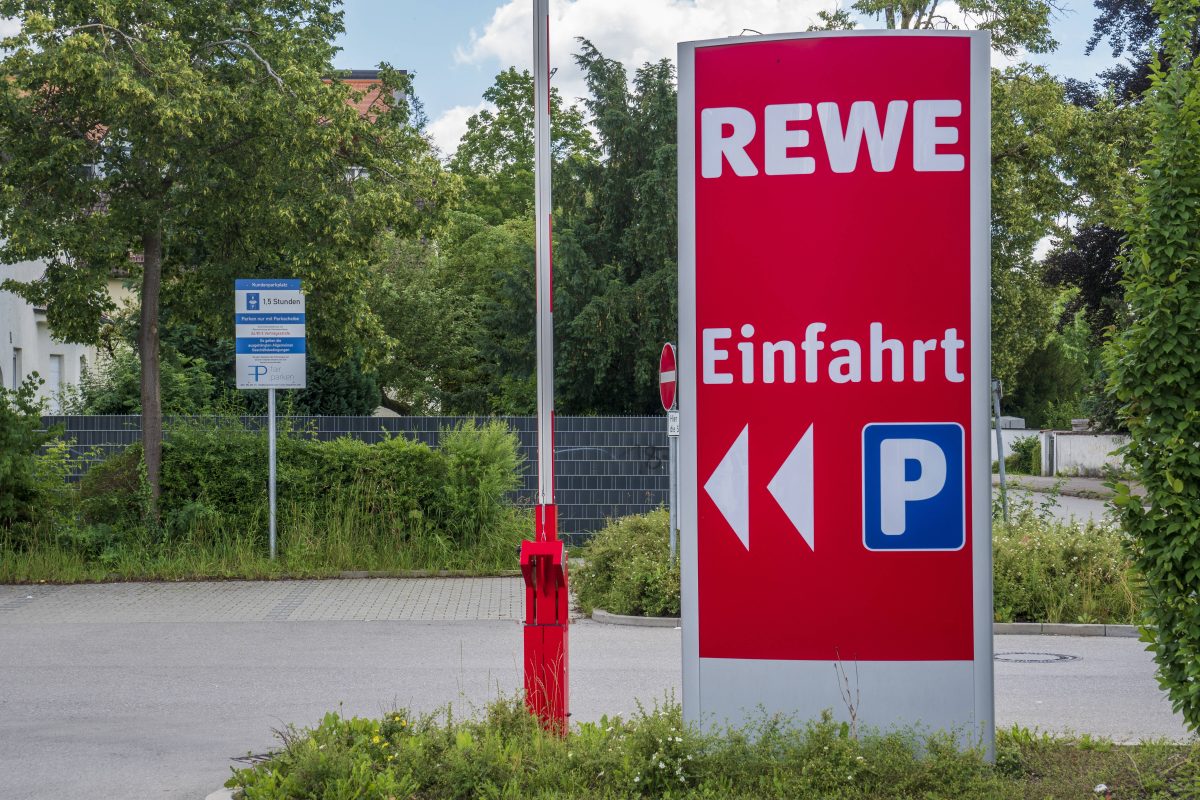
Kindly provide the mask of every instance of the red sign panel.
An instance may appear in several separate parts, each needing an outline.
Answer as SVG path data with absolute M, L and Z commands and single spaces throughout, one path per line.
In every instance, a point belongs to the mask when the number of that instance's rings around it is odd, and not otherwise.
M 659 372 L 659 381 L 660 399 L 665 411 L 670 411 L 674 408 L 676 393 L 676 381 L 677 371 L 674 345 L 666 342 L 660 355 Z
M 975 657 L 972 564 L 972 396 L 989 369 L 972 334 L 971 40 L 966 37 L 857 36 L 786 39 L 696 48 L 694 60 L 694 319 L 684 343 L 695 342 L 696 574 L 700 658 L 874 661 L 971 661 Z

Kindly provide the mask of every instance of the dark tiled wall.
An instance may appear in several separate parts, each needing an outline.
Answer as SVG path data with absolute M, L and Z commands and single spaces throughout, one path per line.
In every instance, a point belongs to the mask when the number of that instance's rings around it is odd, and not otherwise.
M 647 417 L 556 417 L 556 492 L 561 532 L 575 538 L 597 531 L 608 518 L 648 511 L 668 503 L 668 448 L 665 416 Z M 280 417 L 279 430 L 307 430 L 323 441 L 348 436 L 374 443 L 389 435 L 401 435 L 437 447 L 442 430 L 468 419 L 486 421 L 481 417 Z M 131 416 L 68 416 L 43 418 L 47 426 L 63 424 L 77 459 L 76 478 L 93 463 L 122 450 L 140 439 L 140 418 Z M 536 420 L 532 417 L 502 417 L 517 434 L 525 461 L 522 487 L 509 498 L 516 504 L 533 505 L 537 480 L 533 470 L 536 454 Z M 266 417 L 244 417 L 241 422 L 248 427 L 266 428 Z M 167 434 L 173 421 L 166 420 Z

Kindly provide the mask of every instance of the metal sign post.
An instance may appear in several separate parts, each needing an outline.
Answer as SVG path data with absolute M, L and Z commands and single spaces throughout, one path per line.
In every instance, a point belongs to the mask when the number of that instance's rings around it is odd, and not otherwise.
M 677 410 L 671 409 L 668 413 L 669 469 L 669 547 L 670 557 L 672 564 L 676 561 L 678 553 L 678 466 L 679 414 Z
M 237 384 L 238 389 L 268 389 L 268 441 L 269 549 L 271 560 L 277 556 L 276 451 L 276 388 L 306 388 L 306 372 L 305 300 L 298 279 L 240 279 L 235 282 L 235 353 Z
M 553 321 L 551 226 L 550 89 L 548 0 L 533 0 L 535 131 L 536 311 L 537 377 L 537 456 L 538 498 L 535 510 L 535 540 L 522 542 L 520 564 L 526 587 L 526 615 L 524 631 L 524 684 L 527 706 L 548 728 L 565 733 L 568 713 L 567 670 L 569 607 L 566 551 L 558 536 L 554 488 Z
M 669 466 L 669 552 L 673 564 L 677 556 L 678 507 L 678 477 L 677 469 L 679 422 L 679 414 L 676 408 L 677 364 L 674 346 L 668 342 L 664 346 L 660 355 L 659 378 L 660 400 L 668 416 Z
M 1005 459 L 1001 428 L 1001 414 L 1002 382 L 997 379 L 992 381 L 992 389 L 995 423 L 995 438 L 997 451 L 999 484 L 1003 518 L 1006 524 L 1009 520 L 1006 480 Z
M 271 560 L 276 559 L 277 547 L 276 483 L 276 406 L 275 387 L 268 388 L 268 434 L 269 468 L 269 552 Z

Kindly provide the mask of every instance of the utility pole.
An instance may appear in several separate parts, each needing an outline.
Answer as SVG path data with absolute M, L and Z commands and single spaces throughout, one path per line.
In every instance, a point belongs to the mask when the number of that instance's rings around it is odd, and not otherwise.
M 522 542 L 520 564 L 526 587 L 526 613 L 524 629 L 524 684 L 527 706 L 548 728 L 566 733 L 568 710 L 568 609 L 567 558 L 563 543 L 559 540 L 554 492 L 554 368 L 552 283 L 549 24 L 548 0 L 533 0 L 535 143 L 537 411 L 537 468 L 538 486 L 534 540 Z

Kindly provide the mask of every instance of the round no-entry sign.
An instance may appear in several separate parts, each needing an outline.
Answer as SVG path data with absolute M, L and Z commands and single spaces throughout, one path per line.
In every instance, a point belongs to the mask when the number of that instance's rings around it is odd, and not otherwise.
M 670 343 L 665 343 L 660 356 L 659 373 L 659 380 L 660 398 L 665 411 L 670 411 L 675 407 L 676 389 L 676 359 L 674 346 Z

